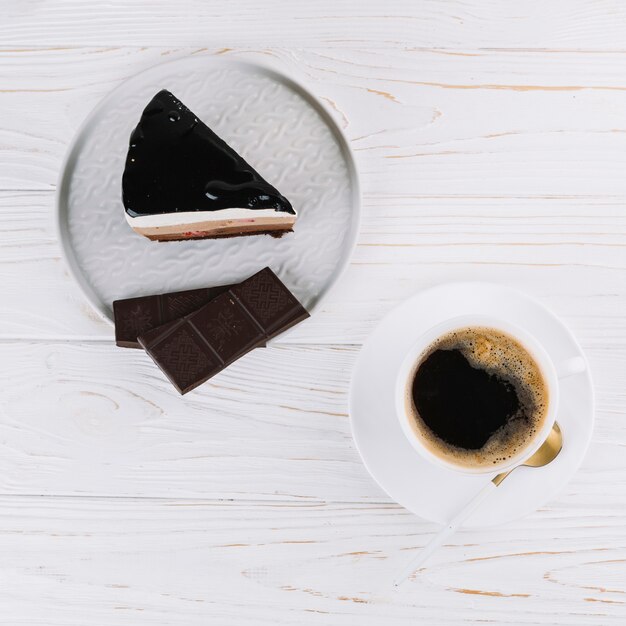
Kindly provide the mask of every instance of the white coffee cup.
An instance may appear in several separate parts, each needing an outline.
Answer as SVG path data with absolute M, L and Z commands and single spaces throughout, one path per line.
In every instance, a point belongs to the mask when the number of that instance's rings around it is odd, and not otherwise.
M 429 329 L 410 347 L 397 373 L 395 394 L 397 415 L 402 429 L 407 439 L 417 452 L 430 462 L 448 469 L 471 474 L 503 472 L 522 463 L 534 453 L 546 439 L 555 421 L 559 404 L 559 380 L 585 370 L 587 365 L 582 357 L 575 357 L 555 364 L 541 344 L 533 335 L 521 327 L 493 317 L 481 315 L 466 315 L 449 319 Z M 541 427 L 527 444 L 503 462 L 483 467 L 470 467 L 455 463 L 436 454 L 424 443 L 418 431 L 411 423 L 414 419 L 407 407 L 407 397 L 417 363 L 427 350 L 437 339 L 450 332 L 467 327 L 479 327 L 490 328 L 501 331 L 515 339 L 530 355 L 538 366 L 547 389 L 548 405 L 546 416 Z

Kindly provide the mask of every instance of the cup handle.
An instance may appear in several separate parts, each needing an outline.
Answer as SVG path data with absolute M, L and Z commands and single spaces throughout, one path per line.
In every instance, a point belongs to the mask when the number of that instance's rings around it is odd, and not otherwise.
M 581 356 L 577 356 L 565 360 L 558 365 L 556 369 L 557 371 L 557 376 L 560 380 L 585 371 L 587 367 L 585 359 Z

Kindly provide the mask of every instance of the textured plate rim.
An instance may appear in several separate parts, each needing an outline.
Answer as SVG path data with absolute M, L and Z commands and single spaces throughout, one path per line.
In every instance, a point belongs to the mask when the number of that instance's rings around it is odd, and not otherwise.
M 283 68 L 271 63 L 247 59 L 226 59 L 210 55 L 184 57 L 153 65 L 125 79 L 100 100 L 80 124 L 65 154 L 58 179 L 55 196 L 55 233 L 60 246 L 63 263 L 93 309 L 102 320 L 113 326 L 112 311 L 97 295 L 85 274 L 80 268 L 70 241 L 67 225 L 69 180 L 69 173 L 73 168 L 90 125 L 117 95 L 136 77 L 152 72 L 158 72 L 161 67 L 192 62 L 198 64 L 201 60 L 205 63 L 242 68 L 248 71 L 262 72 L 292 89 L 302 97 L 320 116 L 338 142 L 340 152 L 345 160 L 352 188 L 351 201 L 351 223 L 345 238 L 342 254 L 332 277 L 309 310 L 312 314 L 336 286 L 347 270 L 357 242 L 362 214 L 360 181 L 353 151 L 343 130 L 335 121 L 324 104 L 306 87 Z

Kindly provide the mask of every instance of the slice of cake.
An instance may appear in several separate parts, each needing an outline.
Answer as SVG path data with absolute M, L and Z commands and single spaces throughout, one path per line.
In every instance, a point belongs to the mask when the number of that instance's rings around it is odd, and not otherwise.
M 291 230 L 296 219 L 296 213 L 287 199 L 170 92 L 163 90 L 156 94 L 144 110 L 138 125 L 132 133 L 122 183 L 123 200 L 127 221 L 135 231 L 153 240 L 175 240 L 283 232 Z

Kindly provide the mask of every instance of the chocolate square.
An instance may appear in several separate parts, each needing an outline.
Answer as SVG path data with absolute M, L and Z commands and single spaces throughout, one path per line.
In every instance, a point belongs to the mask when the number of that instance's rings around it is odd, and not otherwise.
M 187 325 L 179 324 L 174 331 L 152 349 L 152 356 L 169 379 L 179 391 L 183 393 L 193 388 L 195 381 L 202 380 L 220 369 L 221 364 L 209 347 Z
M 269 268 L 265 268 L 249 279 L 231 288 L 232 292 L 261 325 L 266 332 L 270 336 L 283 326 L 289 317 L 293 316 L 294 310 L 299 310 L 303 308 L 296 298 Z
M 189 317 L 189 321 L 199 332 L 224 363 L 228 363 L 265 340 L 258 326 L 234 298 L 227 294 L 223 294 Z
M 116 345 L 123 347 L 140 347 L 137 341 L 137 337 L 148 329 L 156 327 L 162 323 L 162 318 L 160 310 L 160 304 L 157 298 L 142 297 L 115 301 L 113 305 L 115 324 Z

